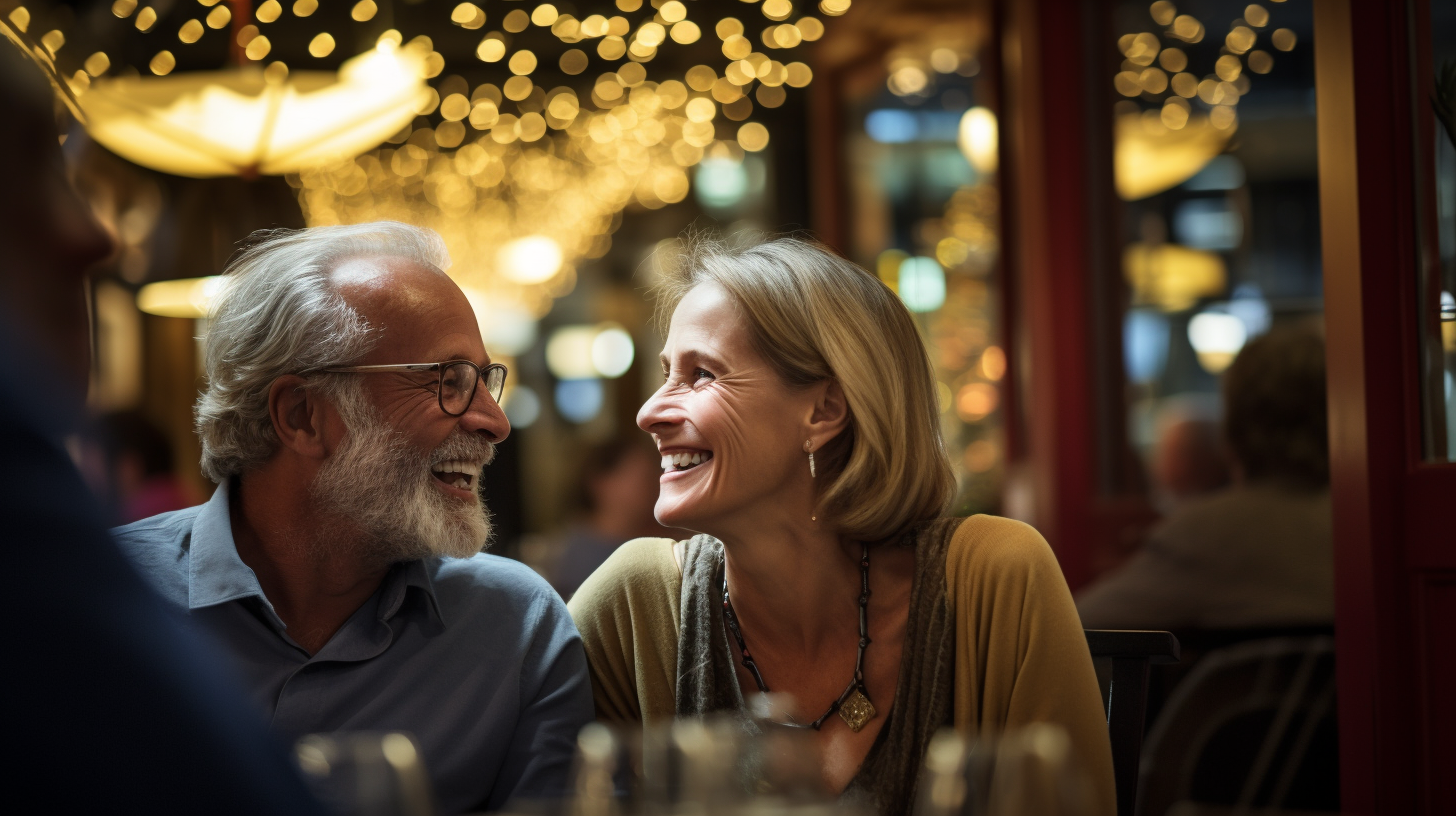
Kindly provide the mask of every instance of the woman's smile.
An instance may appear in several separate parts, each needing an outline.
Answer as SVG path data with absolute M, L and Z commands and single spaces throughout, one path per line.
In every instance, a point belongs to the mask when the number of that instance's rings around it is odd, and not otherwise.
M 685 476 L 687 472 L 696 469 L 712 460 L 713 454 L 711 450 L 695 449 L 666 449 L 661 452 L 661 467 L 663 471 L 660 482 L 674 481 Z

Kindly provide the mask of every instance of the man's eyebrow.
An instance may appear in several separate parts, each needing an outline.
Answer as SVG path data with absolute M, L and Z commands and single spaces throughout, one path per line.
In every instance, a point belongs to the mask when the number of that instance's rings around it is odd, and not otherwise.
M 477 361 L 470 353 L 453 353 L 439 358 L 436 362 L 467 361 L 474 363 L 483 368 L 493 362 L 488 350 L 484 356 L 484 363 Z

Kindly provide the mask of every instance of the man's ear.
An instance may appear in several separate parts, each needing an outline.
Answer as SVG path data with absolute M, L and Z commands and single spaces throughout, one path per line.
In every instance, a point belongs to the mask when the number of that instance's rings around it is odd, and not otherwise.
M 849 413 L 846 396 L 837 380 L 830 380 L 817 387 L 818 392 L 808 423 L 809 440 L 814 450 L 818 450 L 835 438 L 842 432 L 849 422 Z
M 269 415 L 281 446 L 307 458 L 324 459 L 328 453 L 324 434 L 328 407 L 315 390 L 306 388 L 304 378 L 294 375 L 285 375 L 274 380 L 270 387 L 268 397 Z

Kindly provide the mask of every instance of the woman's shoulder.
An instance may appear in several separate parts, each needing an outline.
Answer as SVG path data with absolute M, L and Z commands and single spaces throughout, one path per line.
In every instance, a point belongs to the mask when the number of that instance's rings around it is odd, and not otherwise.
M 572 597 L 568 605 L 574 615 L 585 609 L 601 610 L 622 605 L 675 601 L 680 587 L 680 574 L 672 552 L 675 542 L 668 538 L 638 538 L 626 542 L 616 549 L 599 568 L 591 574 Z
M 998 516 L 980 514 L 959 519 L 946 550 L 946 572 L 948 580 L 986 579 L 998 576 L 1022 576 L 1049 568 L 1060 572 L 1055 556 L 1046 541 L 1034 527 L 1023 522 Z
M 623 592 L 637 592 L 641 590 L 652 590 L 678 581 L 677 562 L 673 560 L 673 538 L 635 538 L 618 548 L 583 582 L 572 600 L 585 595 L 616 595 Z

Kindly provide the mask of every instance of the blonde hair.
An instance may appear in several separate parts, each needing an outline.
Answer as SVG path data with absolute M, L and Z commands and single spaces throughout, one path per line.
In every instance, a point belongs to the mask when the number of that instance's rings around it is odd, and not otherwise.
M 815 242 L 782 237 L 732 249 L 719 241 L 694 237 L 680 262 L 669 266 L 657 288 L 658 319 L 665 327 L 678 303 L 696 285 L 713 282 L 727 291 L 747 319 L 754 347 L 792 388 L 832 379 L 842 387 L 850 415 L 845 430 L 816 454 L 819 482 L 818 514 L 842 533 L 862 541 L 881 541 L 944 513 L 954 491 L 954 480 L 941 436 L 932 367 L 912 316 L 896 295 L 875 276 Z

